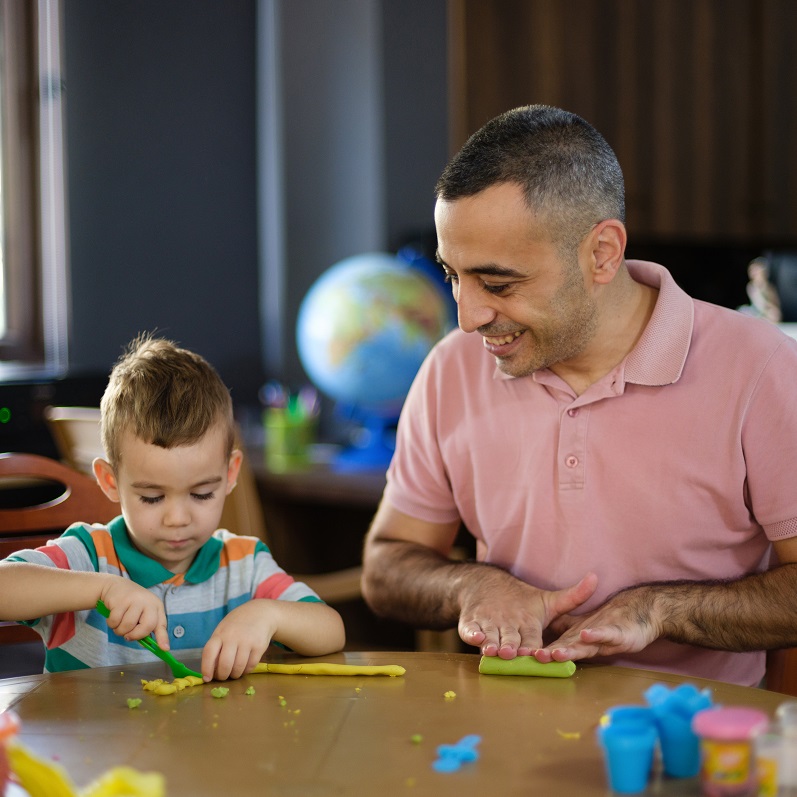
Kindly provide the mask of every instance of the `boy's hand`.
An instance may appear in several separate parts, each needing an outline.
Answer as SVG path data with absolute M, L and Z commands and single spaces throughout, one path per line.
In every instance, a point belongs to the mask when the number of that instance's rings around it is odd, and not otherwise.
M 257 664 L 268 647 L 277 628 L 276 617 L 280 611 L 279 601 L 255 599 L 241 605 L 224 617 L 204 647 L 201 664 L 201 670 L 205 681 L 235 679 L 240 677 L 253 668 Z
M 166 614 L 163 604 L 157 597 L 139 585 L 127 579 L 114 577 L 105 586 L 100 597 L 111 612 L 106 623 L 116 634 L 132 641 L 141 639 L 153 633 L 159 646 L 165 650 L 169 649 Z

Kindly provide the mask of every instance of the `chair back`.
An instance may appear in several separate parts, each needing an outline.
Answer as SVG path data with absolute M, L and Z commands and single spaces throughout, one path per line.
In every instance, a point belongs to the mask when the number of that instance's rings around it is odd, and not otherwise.
M 45 409 L 45 419 L 57 448 L 61 460 L 71 467 L 88 475 L 92 475 L 92 464 L 95 458 L 105 456 L 100 433 L 100 409 L 96 407 L 58 407 L 50 406 Z
M 40 547 L 59 535 L 74 522 L 107 523 L 119 514 L 119 506 L 107 498 L 93 479 L 55 460 L 37 455 L 25 453 L 2 453 L 0 457 L 0 559 L 21 549 Z M 11 623 L 0 623 L 0 645 L 38 639 L 33 630 Z
M 5 497 L 0 508 L 0 546 L 13 537 L 23 538 L 40 535 L 47 531 L 62 531 L 73 522 L 81 521 L 106 523 L 119 514 L 119 505 L 107 498 L 94 479 L 50 458 L 28 453 L 2 453 L 0 457 L 0 489 Z M 26 503 L 24 495 L 26 490 L 31 495 L 38 489 L 43 496 L 48 489 L 56 494 L 52 497 L 46 496 L 45 500 Z M 12 491 L 16 491 L 20 498 L 14 500 Z

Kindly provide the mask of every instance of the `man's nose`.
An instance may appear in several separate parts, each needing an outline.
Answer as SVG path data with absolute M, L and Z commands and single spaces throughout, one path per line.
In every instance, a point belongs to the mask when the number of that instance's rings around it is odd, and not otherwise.
M 495 310 L 490 304 L 488 296 L 476 287 L 466 286 L 460 283 L 456 297 L 458 316 L 458 325 L 465 332 L 472 332 L 483 326 L 487 325 L 493 322 L 497 314 Z

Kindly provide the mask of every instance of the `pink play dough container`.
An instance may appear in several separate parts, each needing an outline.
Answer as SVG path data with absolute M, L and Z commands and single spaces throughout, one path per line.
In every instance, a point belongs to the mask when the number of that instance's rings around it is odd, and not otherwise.
M 697 712 L 692 721 L 692 728 L 701 741 L 701 770 L 700 774 L 703 793 L 709 797 L 741 797 L 754 794 L 757 789 L 757 778 L 754 739 L 755 735 L 768 727 L 769 718 L 763 711 L 745 707 L 716 707 Z

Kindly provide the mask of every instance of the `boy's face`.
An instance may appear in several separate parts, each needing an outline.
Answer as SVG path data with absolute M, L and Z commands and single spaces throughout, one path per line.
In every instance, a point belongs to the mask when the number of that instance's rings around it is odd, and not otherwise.
M 196 443 L 167 449 L 144 442 L 129 431 L 124 432 L 120 441 L 120 461 L 116 474 L 105 460 L 95 460 L 94 468 L 99 484 L 108 497 L 119 503 L 132 540 L 136 548 L 172 572 L 181 573 L 188 569 L 199 549 L 218 527 L 225 498 L 235 485 L 241 461 L 241 453 L 236 449 L 228 459 L 225 454 L 225 436 L 221 424 L 216 424 Z

